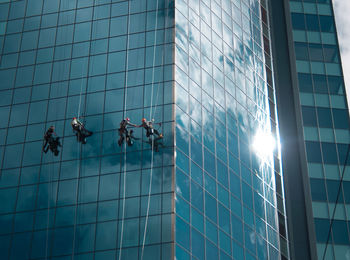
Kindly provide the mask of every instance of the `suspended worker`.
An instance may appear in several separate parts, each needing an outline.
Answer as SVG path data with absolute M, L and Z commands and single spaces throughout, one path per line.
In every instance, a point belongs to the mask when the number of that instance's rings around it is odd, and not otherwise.
M 134 140 L 138 140 L 141 138 L 137 138 L 133 136 L 133 132 L 134 132 L 133 130 L 129 130 L 129 131 L 126 136 L 126 141 L 129 146 L 132 146 L 134 144 Z
M 133 138 L 132 133 L 134 131 L 130 130 L 131 134 L 129 132 L 128 127 L 129 125 L 135 127 L 137 127 L 138 126 L 130 122 L 130 119 L 127 117 L 120 122 L 120 127 L 118 130 L 119 135 L 120 137 L 118 141 L 118 145 L 120 146 L 124 143 L 123 142 L 125 138 L 127 143 L 130 147 L 133 144 L 132 139 L 138 140 L 134 136 Z
M 58 146 L 62 146 L 59 140 L 59 137 L 54 138 L 56 137 L 52 136 L 57 134 L 54 131 L 54 126 L 50 126 L 48 130 L 46 132 L 44 136 L 44 140 L 45 142 L 42 149 L 43 149 L 44 153 L 47 153 L 49 149 L 53 152 L 55 156 L 58 156 L 59 152 L 58 150 Z
M 159 134 L 159 136 L 155 138 L 154 137 L 153 135 L 149 137 L 148 141 L 145 142 L 151 145 L 152 148 L 152 144 L 153 142 L 153 147 L 156 152 L 160 151 L 159 150 L 159 146 L 160 146 L 164 147 L 163 143 L 159 141 L 163 139 L 163 135 L 161 134 Z
M 71 125 L 77 137 L 78 142 L 82 142 L 82 144 L 86 144 L 86 137 L 92 136 L 93 132 L 89 131 L 85 128 L 84 124 L 75 117 L 74 117 L 71 122 Z
M 158 137 L 163 136 L 157 131 L 159 130 L 154 129 L 153 125 L 154 120 L 150 121 L 146 121 L 148 120 L 145 118 L 142 119 L 142 124 L 137 127 L 143 127 L 146 131 L 146 137 L 150 137 L 151 135 L 156 134 Z M 161 125 L 161 123 L 156 123 L 159 125 Z
M 160 142 L 158 141 L 161 140 L 163 137 L 164 136 L 160 133 L 159 133 L 157 129 L 154 129 L 153 124 L 154 124 L 154 120 L 152 118 L 152 121 L 147 121 L 146 118 L 143 118 L 142 120 L 142 124 L 138 127 L 144 127 L 142 128 L 146 129 L 146 137 L 148 137 L 148 141 L 146 143 L 150 144 L 152 146 L 153 143 L 153 147 L 157 153 L 159 150 L 159 145 L 163 146 L 164 145 Z M 156 123 L 160 126 L 162 124 L 160 123 Z M 156 138 L 154 135 L 154 134 L 158 136 Z
M 45 131 L 44 138 L 44 144 L 42 149 L 46 154 L 49 148 L 48 143 L 49 145 L 49 143 L 52 139 L 53 138 L 53 134 L 55 134 L 54 130 L 55 128 L 54 126 L 50 126 L 46 132 Z
M 58 147 L 62 147 L 62 146 L 59 140 L 61 138 L 59 137 L 55 137 L 57 138 L 52 138 L 52 140 L 53 141 L 49 142 L 49 149 L 53 152 L 56 157 L 57 155 L 58 157 L 59 153 Z

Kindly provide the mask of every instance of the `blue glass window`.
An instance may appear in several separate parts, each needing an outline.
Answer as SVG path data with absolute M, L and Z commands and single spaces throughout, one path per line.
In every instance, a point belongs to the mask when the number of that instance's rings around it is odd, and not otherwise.
M 308 162 L 322 163 L 322 160 L 320 147 L 320 143 L 316 142 L 306 141 L 306 150 L 307 154 Z
M 95 230 L 95 224 L 90 224 L 92 225 L 84 225 L 78 226 L 76 232 L 75 245 L 75 249 L 77 253 L 83 252 L 92 251 L 94 250 Z
M 323 32 L 333 32 L 335 31 L 335 27 L 333 17 L 331 16 L 321 16 L 323 15 L 319 16 L 320 20 L 321 30 Z
M 207 193 L 205 193 L 205 215 L 215 223 L 217 222 L 217 203 L 215 199 Z
M 328 76 L 328 82 L 329 90 L 330 94 L 340 94 L 344 93 L 344 85 L 343 78 L 338 76 Z
M 328 201 L 334 203 L 336 202 L 339 188 L 340 183 L 339 181 L 331 180 L 326 180 L 327 189 L 328 195 Z M 339 199 L 338 197 L 338 202 L 343 202 L 343 195 L 341 191 L 340 190 Z
M 176 231 L 177 243 L 186 248 L 189 250 L 190 248 L 190 234 L 189 225 L 183 221 L 178 217 L 176 217 Z
M 219 224 L 220 228 L 222 228 L 226 233 L 230 234 L 230 212 L 224 207 L 219 203 Z
M 30 247 L 31 237 L 31 233 L 29 232 L 27 233 L 23 233 L 15 234 L 13 237 L 12 243 L 11 258 L 16 259 L 29 259 Z M 17 249 L 21 248 L 20 249 L 20 250 Z
M 322 147 L 323 159 L 324 163 L 331 164 L 338 164 L 337 153 L 336 149 L 336 145 L 333 143 L 321 143 Z
M 302 43 L 296 42 L 294 45 L 295 49 L 295 53 L 297 61 L 298 60 L 309 60 L 308 47 L 306 43 Z
M 192 254 L 199 259 L 204 259 L 204 247 L 205 249 L 204 243 L 204 239 L 202 235 L 194 229 L 192 227 L 192 237 L 191 235 L 192 241 Z
M 77 185 L 77 180 L 69 180 L 67 181 L 61 181 L 59 185 L 59 189 L 58 196 L 57 205 L 67 205 L 76 203 L 76 197 L 77 189 L 76 191 Z
M 218 248 L 207 239 L 206 240 L 206 255 L 207 259 L 219 259 L 218 252 Z
M 305 126 L 317 126 L 316 113 L 316 111 L 314 107 L 312 107 L 302 106 L 302 110 L 303 122 Z
M 13 188 L 9 189 L 4 189 L 0 190 L 0 198 L 3 203 L 0 209 L 0 213 L 6 213 L 13 212 L 15 208 L 17 189 L 18 188 Z
M 235 174 L 231 171 L 230 172 L 230 189 L 231 193 L 238 197 L 239 199 L 241 196 L 241 189 L 240 178 Z
M 11 3 L 11 7 L 9 15 L 9 19 L 14 19 L 19 18 L 24 16 L 25 12 L 26 3 L 22 2 L 13 2 L 15 3 Z
M 335 220 L 334 221 L 332 226 L 333 238 L 335 244 L 339 244 L 348 245 L 349 243 L 349 236 L 347 226 L 347 221 Z
M 324 75 L 313 74 L 312 76 L 313 78 L 314 84 L 314 88 L 316 93 L 323 93 L 327 94 L 328 93 L 327 84 L 326 76 Z
M 57 25 L 58 17 L 58 13 L 53 13 L 51 14 L 43 15 L 41 21 L 41 27 L 44 28 L 52 27 Z M 40 24 L 40 20 L 39 20 L 37 28 Z M 33 25 L 29 26 L 32 27 L 33 27 Z M 27 20 L 26 21 L 27 23 Z
M 325 243 L 327 240 L 329 230 L 330 226 L 329 221 L 328 219 L 322 219 L 314 218 L 316 235 L 317 242 Z
M 74 40 L 74 42 L 78 42 L 88 40 L 90 39 L 91 26 L 91 22 L 88 22 L 84 23 L 80 23 L 75 25 Z
M 113 221 L 109 222 L 99 223 L 97 224 L 96 233 L 96 249 L 99 250 L 112 249 L 116 247 L 116 243 L 117 235 L 116 230 L 117 232 L 117 223 L 116 221 Z
M 119 197 L 119 188 L 118 190 L 119 185 L 119 181 L 120 177 L 119 174 L 112 174 L 108 175 L 104 175 L 100 177 L 99 197 L 100 200 L 106 200 L 115 199 Z
M 310 60 L 315 61 L 323 61 L 323 54 L 322 45 L 320 44 L 309 44 L 309 50 L 310 56 Z
M 334 122 L 334 126 L 335 128 L 344 129 L 348 129 L 349 127 L 349 114 L 347 110 L 343 109 L 332 109 L 333 116 Z
M 202 187 L 193 182 L 191 182 L 191 202 L 193 206 L 194 206 L 202 212 L 203 212 L 204 203 L 203 198 L 203 191 Z
M 327 201 L 326 193 L 325 184 L 323 179 L 318 179 L 310 178 L 310 184 L 311 190 L 312 200 L 317 201 Z
M 332 123 L 332 117 L 331 110 L 328 108 L 322 108 L 318 107 L 317 110 L 318 117 L 318 121 L 319 127 L 330 128 L 332 128 L 333 124 Z
M 338 63 L 339 61 L 339 51 L 337 46 L 335 45 L 323 45 L 324 56 L 325 62 L 329 62 Z
M 76 13 L 76 21 L 77 23 L 91 20 L 92 18 L 92 14 L 93 8 L 85 8 L 83 9 L 78 9 Z M 76 25 L 77 27 L 77 24 Z
M 307 27 L 308 30 L 313 31 L 319 31 L 319 25 L 318 16 L 316 15 L 306 14 L 305 16 Z
M 54 230 L 54 239 L 55 243 L 53 245 L 53 249 L 52 254 L 55 255 L 71 254 L 72 253 L 73 235 L 73 227 L 68 227 L 70 228 L 59 228 Z

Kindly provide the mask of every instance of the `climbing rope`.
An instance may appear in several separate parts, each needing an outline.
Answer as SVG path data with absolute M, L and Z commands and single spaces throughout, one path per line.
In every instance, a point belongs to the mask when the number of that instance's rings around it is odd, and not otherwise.
M 119 249 L 119 255 L 118 259 L 120 260 L 122 255 L 123 238 L 124 226 L 125 209 L 126 191 L 126 141 L 125 139 L 124 146 L 124 155 L 123 176 L 123 189 L 122 210 L 122 216 L 121 231 Z M 123 120 L 126 116 L 126 105 L 127 99 L 128 79 L 128 73 L 129 53 L 129 44 L 130 34 L 129 36 L 130 28 L 130 10 L 131 4 L 129 0 L 128 2 L 128 15 L 127 32 L 127 36 L 126 57 L 125 78 L 124 104 L 123 115 Z
M 74 216 L 73 235 L 72 259 L 73 260 L 74 260 L 75 255 L 76 239 L 76 235 L 77 231 L 76 230 L 77 222 L 78 204 L 80 195 L 83 191 L 81 187 L 84 187 L 79 185 L 81 174 L 82 149 L 82 147 L 78 141 L 77 144 L 77 150 L 78 154 L 77 156 L 78 160 L 77 165 L 77 175 L 76 173 L 77 179 L 75 189 L 77 194 L 76 197 L 76 203 Z M 81 106 L 82 100 L 84 76 L 84 71 L 82 68 L 80 86 L 79 99 L 78 112 L 76 118 L 80 121 Z M 86 98 L 86 94 L 88 79 L 86 79 L 85 88 L 85 100 Z M 91 47 L 91 41 L 90 43 L 90 47 L 88 52 L 88 56 L 90 57 Z M 93 39 L 93 29 L 91 26 L 90 33 Z M 90 60 L 87 65 L 87 71 L 89 68 Z M 92 16 L 94 14 L 95 10 L 95 8 L 93 8 L 93 12 Z M 84 102 L 85 107 L 84 110 L 86 109 L 86 102 Z
M 49 231 L 50 213 L 50 198 L 52 193 L 51 188 L 52 178 L 50 168 L 49 171 L 49 178 L 48 187 L 47 206 L 47 222 L 46 235 L 45 255 L 45 259 L 47 259 L 48 253 L 48 247 L 49 235 Z M 52 162 L 52 171 L 54 171 L 54 165 Z M 51 158 L 53 159 L 53 154 L 51 154 Z
M 151 147 L 152 145 L 151 160 L 150 176 L 149 183 L 149 188 L 147 200 L 147 208 L 143 236 L 141 254 L 141 260 L 143 259 L 145 242 L 146 238 L 148 223 L 149 215 L 150 203 L 150 199 L 152 188 L 153 171 L 154 153 L 154 137 L 152 134 L 152 142 Z M 155 107 L 153 116 L 152 118 L 153 101 L 154 81 L 155 61 L 155 57 L 157 38 L 158 16 L 158 0 L 156 2 L 156 14 L 154 39 L 153 54 L 152 75 L 151 96 L 150 119 L 151 120 L 152 120 L 155 114 L 157 108 L 157 104 Z M 160 86 L 158 85 L 156 101 L 157 102 Z M 162 64 L 163 62 L 163 57 L 162 59 Z

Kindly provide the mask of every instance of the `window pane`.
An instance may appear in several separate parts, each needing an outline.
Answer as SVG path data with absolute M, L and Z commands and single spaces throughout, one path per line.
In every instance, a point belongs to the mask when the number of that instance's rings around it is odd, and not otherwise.
M 318 16 L 316 15 L 312 15 L 306 14 L 305 17 L 306 19 L 307 29 L 311 31 L 319 31 L 319 27 Z

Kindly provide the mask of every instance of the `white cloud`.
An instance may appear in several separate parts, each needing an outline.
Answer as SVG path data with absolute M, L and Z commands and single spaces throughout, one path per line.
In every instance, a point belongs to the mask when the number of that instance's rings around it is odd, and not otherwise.
M 346 88 L 347 93 L 348 103 L 350 103 L 350 25 L 350 0 L 333 0 L 333 6 L 334 10 L 339 42 L 342 62 L 344 77 Z

